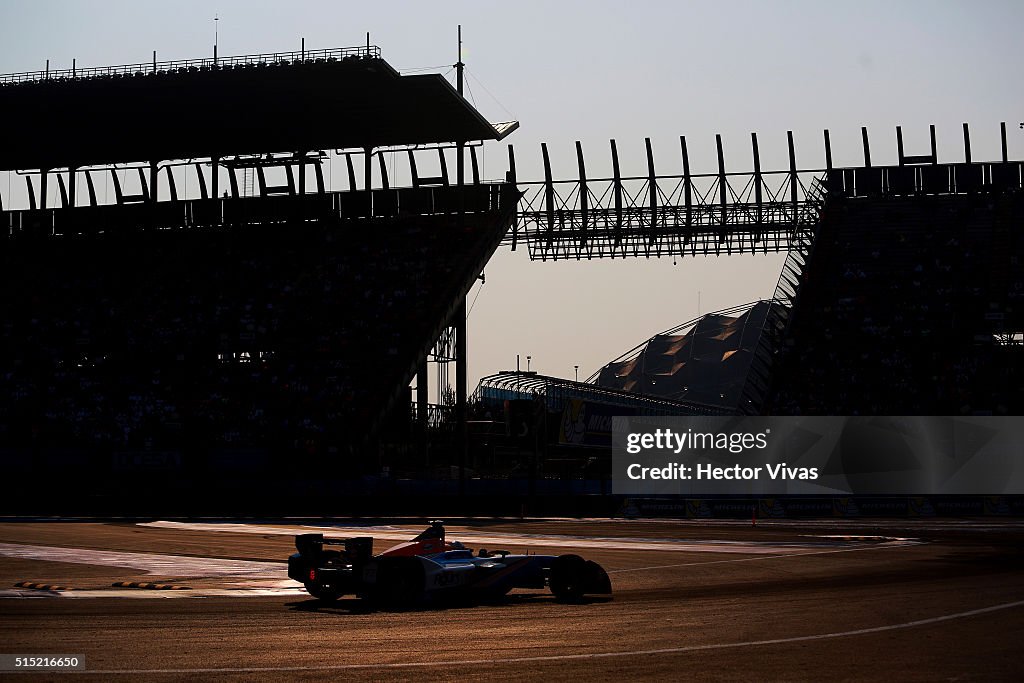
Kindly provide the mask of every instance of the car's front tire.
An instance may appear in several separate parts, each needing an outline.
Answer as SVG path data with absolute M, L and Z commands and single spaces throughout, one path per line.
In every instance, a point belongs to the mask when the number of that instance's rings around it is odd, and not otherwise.
M 586 590 L 586 562 L 579 555 L 561 555 L 553 561 L 550 572 L 549 585 L 551 591 L 559 601 L 568 602 L 580 601 Z

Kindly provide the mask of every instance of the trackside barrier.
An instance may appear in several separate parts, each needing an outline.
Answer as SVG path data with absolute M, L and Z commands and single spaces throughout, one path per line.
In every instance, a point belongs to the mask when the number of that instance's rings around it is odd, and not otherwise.
M 1015 517 L 1024 516 L 1024 496 L 987 496 L 929 497 L 923 496 L 901 497 L 769 498 L 758 499 L 748 498 L 626 498 L 619 513 L 626 517 L 709 519 L 779 519 L 835 517 L 842 518 L 873 517 Z

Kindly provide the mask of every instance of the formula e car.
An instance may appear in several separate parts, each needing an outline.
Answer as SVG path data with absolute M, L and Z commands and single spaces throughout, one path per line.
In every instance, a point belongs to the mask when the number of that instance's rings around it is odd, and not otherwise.
M 411 541 L 402 543 L 376 555 L 372 554 L 372 537 L 325 539 L 323 534 L 302 534 L 295 537 L 297 552 L 288 559 L 288 576 L 303 584 L 310 595 L 323 601 L 333 601 L 344 595 L 353 595 L 379 603 L 405 605 L 450 598 L 491 599 L 505 595 L 514 588 L 550 589 L 558 600 L 575 601 L 586 595 L 607 595 L 612 593 L 608 575 L 600 565 L 572 554 L 556 556 L 531 554 L 515 555 L 503 550 L 493 551 L 480 550 L 476 555 L 460 543 L 446 541 L 444 525 L 440 522 L 435 522 Z

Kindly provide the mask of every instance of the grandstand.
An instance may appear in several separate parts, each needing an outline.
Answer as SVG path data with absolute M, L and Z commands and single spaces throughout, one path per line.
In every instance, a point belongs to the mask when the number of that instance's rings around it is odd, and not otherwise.
M 7 472 L 44 474 L 20 493 L 27 498 L 79 500 L 98 495 L 188 490 L 196 500 L 246 495 L 272 484 L 285 494 L 289 482 L 381 474 L 387 442 L 412 443 L 408 389 L 415 376 L 425 393 L 427 359 L 439 339 L 455 340 L 458 385 L 465 386 L 465 296 L 514 219 L 518 195 L 514 183 L 481 181 L 472 144 L 502 138 L 515 124 L 490 125 L 440 75 L 400 76 L 369 47 L 0 76 L 0 103 L 26 133 L 0 153 L 0 169 L 17 169 L 25 176 L 30 206 L 15 209 L 9 196 L 0 217 L 2 287 L 12 295 L 0 299 L 0 456 Z M 391 188 L 381 151 L 409 149 L 414 186 Z M 347 190 L 325 187 L 321 165 L 327 147 L 340 148 L 349 170 Z M 228 93 L 247 114 L 237 119 L 210 117 L 204 109 L 213 92 Z M 415 154 L 440 156 L 442 174 L 433 178 L 415 174 Z M 132 124 L 150 127 L 136 136 L 107 113 L 132 104 Z M 94 179 L 109 172 L 117 189 L 112 203 L 102 203 Z M 120 183 L 137 168 L 141 193 L 134 194 Z M 265 172 L 287 171 L 287 185 L 268 185 Z M 87 122 L 92 135 L 72 134 L 70 119 Z M 444 153 L 456 155 L 457 176 L 449 179 Z M 61 191 L 59 206 L 47 205 L 55 177 Z M 302 111 L 302 126 L 284 125 L 282 121 L 294 111 Z M 76 204 L 76 185 L 88 187 L 88 204 Z M 179 189 L 174 178 L 194 169 L 195 178 Z M 464 389 L 456 392 L 455 416 L 465 411 Z M 358 180 L 351 161 L 361 156 L 365 164 Z M 470 178 L 463 160 L 468 146 L 473 168 Z M 230 191 L 217 185 L 226 172 Z
M 853 415 L 1020 414 L 1024 406 L 1022 390 L 1024 319 L 1024 278 L 1020 276 L 1024 247 L 1019 228 L 1024 217 L 1020 163 L 1006 159 L 1006 127 L 1002 125 L 1003 160 L 980 163 L 971 160 L 969 131 L 964 124 L 965 162 L 940 165 L 936 157 L 933 126 L 931 155 L 904 155 L 901 130 L 897 128 L 899 166 L 873 167 L 864 130 L 865 164 L 858 168 L 832 169 L 827 130 L 825 137 L 828 166 L 809 187 L 805 199 L 816 217 L 800 240 L 793 240 L 771 301 L 720 312 L 693 320 L 652 338 L 604 367 L 590 379 L 600 386 L 680 400 L 739 413 Z
M 1016 191 L 998 191 L 980 186 L 977 191 L 912 195 L 887 192 L 868 196 L 831 198 L 815 247 L 814 261 L 801 285 L 803 296 L 792 327 L 780 348 L 768 410 L 775 413 L 876 415 L 899 414 L 1020 414 L 1024 406 L 1022 390 L 1022 346 L 1013 342 L 1024 327 L 1024 280 L 1020 266 L 1024 245 L 1019 228 L 1024 217 L 1024 203 L 1018 185 Z
M 690 174 L 683 138 L 684 175 L 657 177 L 648 140 L 648 176 L 621 177 L 587 180 L 578 144 L 579 179 L 556 183 L 550 173 L 525 196 L 518 190 L 512 149 L 504 182 L 481 179 L 475 147 L 515 131 L 516 122 L 490 124 L 439 75 L 401 76 L 370 46 L 0 76 L 0 104 L 20 134 L 0 151 L 0 168 L 25 177 L 26 207 L 0 195 L 0 326 L 0 461 L 9 474 L 37 474 L 11 500 L 81 502 L 95 495 L 122 504 L 128 490 L 144 501 L 186 492 L 195 500 L 242 500 L 256 493 L 333 501 L 340 495 L 466 492 L 466 485 L 508 496 L 607 492 L 612 415 L 845 414 L 1019 414 L 1024 406 L 1024 298 L 1021 165 L 1005 159 L 992 163 L 965 162 L 939 165 L 935 155 L 901 158 L 898 167 L 872 167 L 866 141 L 864 167 L 833 169 L 826 130 L 827 169 L 799 170 L 790 134 L 790 170 L 761 172 L 755 138 L 753 173 L 726 173 L 720 147 L 718 174 Z M 500 244 L 523 240 L 537 259 L 789 252 L 772 297 L 706 315 L 656 335 L 580 382 L 517 371 L 486 376 L 470 398 L 466 373 L 466 294 Z M 392 187 L 384 151 L 408 154 L 411 187 Z M 346 165 L 345 190 L 325 183 L 324 165 L 332 150 Z M 209 115 L 228 96 L 242 117 Z M 424 154 L 438 161 L 438 176 L 416 172 Z M 113 182 L 113 201 L 100 201 L 96 178 Z M 435 402 L 427 395 L 430 362 L 438 364 Z

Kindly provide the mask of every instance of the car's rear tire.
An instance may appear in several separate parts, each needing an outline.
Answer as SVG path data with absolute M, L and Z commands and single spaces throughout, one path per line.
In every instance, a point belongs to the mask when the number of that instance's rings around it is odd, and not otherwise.
M 323 602 L 331 602 L 335 601 L 340 597 L 341 593 L 335 589 L 316 583 L 307 582 L 304 585 L 308 593 L 313 597 Z

